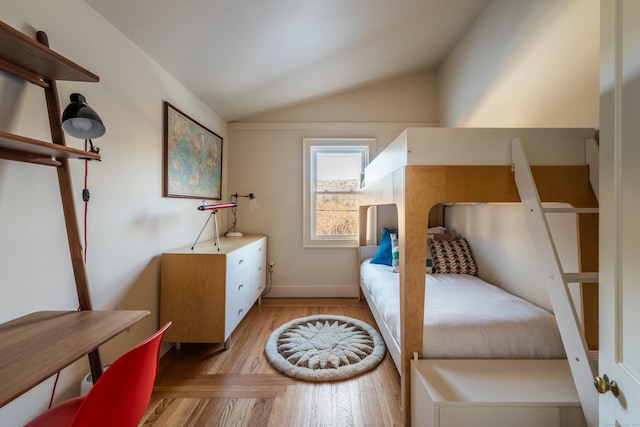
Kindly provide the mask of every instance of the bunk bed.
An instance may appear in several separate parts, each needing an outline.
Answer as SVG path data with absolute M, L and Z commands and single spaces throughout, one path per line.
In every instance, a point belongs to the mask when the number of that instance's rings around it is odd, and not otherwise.
M 426 294 L 424 306 L 422 357 L 432 359 L 470 359 L 557 359 L 566 358 L 560 334 L 553 314 L 543 308 L 487 282 L 474 274 L 442 273 L 426 274 L 425 283 Z M 388 265 L 371 262 L 374 258 L 366 257 L 361 264 L 361 289 L 385 340 L 387 348 L 396 366 L 400 370 L 400 325 L 399 276 Z M 463 240 L 457 238 L 453 243 Z
M 374 255 L 377 246 L 371 246 L 372 229 L 370 207 L 395 204 L 397 215 L 399 273 L 382 272 L 393 275 L 399 286 L 399 337 L 394 338 L 393 326 L 389 327 L 384 320 L 384 316 L 374 302 L 369 287 L 363 285 L 362 289 L 400 373 L 401 379 L 401 396 L 405 425 L 410 425 L 410 359 L 415 358 L 446 358 L 447 354 L 437 353 L 431 356 L 423 341 L 425 317 L 429 318 L 429 295 L 438 296 L 438 291 L 425 285 L 430 279 L 426 273 L 427 245 L 430 212 L 432 207 L 446 203 L 521 202 L 513 171 L 513 140 L 520 141 L 528 155 L 540 200 L 547 202 L 562 202 L 578 208 L 597 208 L 597 201 L 589 180 L 589 168 L 586 162 L 585 143 L 595 139 L 594 129 L 576 129 L 409 128 L 404 131 L 377 156 L 365 170 L 364 185 L 359 198 L 360 233 L 360 262 Z M 593 310 L 597 311 L 597 290 L 584 283 L 583 296 L 585 335 L 597 335 L 597 319 L 593 330 Z M 555 349 L 526 355 L 483 353 L 466 348 L 465 358 L 512 358 L 565 357 Z M 597 240 L 580 239 L 581 268 L 588 270 L 597 259 Z M 579 213 L 578 218 L 578 236 L 594 235 L 588 232 L 598 220 L 590 213 Z M 564 341 L 566 355 L 574 354 Z M 371 273 L 362 269 L 361 280 Z M 451 357 L 462 357 L 453 351 Z

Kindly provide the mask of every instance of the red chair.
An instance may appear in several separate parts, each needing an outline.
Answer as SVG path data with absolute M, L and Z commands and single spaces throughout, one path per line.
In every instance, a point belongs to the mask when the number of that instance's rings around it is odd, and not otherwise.
M 45 412 L 29 423 L 25 427 L 45 426 L 50 427 L 89 427 L 125 427 L 129 426 L 136 427 L 142 418 L 149 402 L 158 369 L 160 345 L 165 332 L 171 325 L 169 321 L 156 333 L 120 357 L 108 367 L 86 395 L 71 399 L 60 404 Z

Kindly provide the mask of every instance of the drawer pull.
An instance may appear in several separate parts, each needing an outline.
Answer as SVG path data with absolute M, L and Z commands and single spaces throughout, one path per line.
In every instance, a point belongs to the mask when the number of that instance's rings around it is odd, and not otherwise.
M 244 260 L 245 259 L 240 259 L 238 262 L 239 265 L 243 264 Z
M 239 284 L 238 289 L 239 290 L 241 290 L 244 286 L 244 284 Z
M 243 309 L 239 309 L 238 312 L 238 316 L 239 316 L 243 313 Z

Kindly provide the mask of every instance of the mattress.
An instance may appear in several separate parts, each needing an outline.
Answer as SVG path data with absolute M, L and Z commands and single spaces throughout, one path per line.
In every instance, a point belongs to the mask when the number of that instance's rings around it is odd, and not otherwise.
M 422 358 L 522 358 L 537 359 L 566 357 L 555 318 L 552 313 L 510 293 L 475 276 L 462 274 L 427 274 L 425 281 L 426 287 Z M 361 281 L 364 291 L 368 293 L 394 339 L 400 344 L 399 287 L 399 274 L 395 273 L 387 265 L 371 264 L 367 258 L 361 265 Z

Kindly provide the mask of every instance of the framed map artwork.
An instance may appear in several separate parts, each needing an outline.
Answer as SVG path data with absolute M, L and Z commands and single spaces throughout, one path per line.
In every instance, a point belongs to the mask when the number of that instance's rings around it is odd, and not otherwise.
M 164 163 L 163 172 L 164 176 L 163 197 L 174 197 L 221 200 L 222 158 L 222 152 L 223 138 L 200 124 L 165 101 L 164 106 Z

